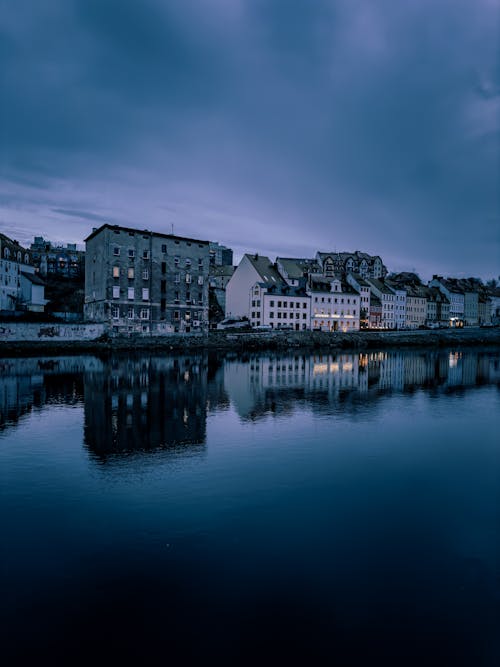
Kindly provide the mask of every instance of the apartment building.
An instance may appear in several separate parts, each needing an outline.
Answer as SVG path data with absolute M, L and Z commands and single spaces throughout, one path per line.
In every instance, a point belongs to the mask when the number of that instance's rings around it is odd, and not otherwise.
M 104 224 L 86 237 L 85 274 L 85 295 L 84 316 L 89 321 L 107 323 L 113 333 L 136 333 L 156 335 L 175 332 L 186 333 L 208 331 L 208 300 L 209 242 L 195 239 L 108 224 Z
M 43 312 L 46 302 L 44 295 L 44 283 L 35 273 L 35 269 L 32 263 L 31 253 L 17 242 L 0 233 L 0 312 L 13 312 L 26 311 Z
M 352 286 L 338 278 L 328 279 L 317 276 L 310 276 L 307 289 L 311 299 L 311 329 L 317 331 L 338 331 L 347 332 L 360 330 L 360 295 Z

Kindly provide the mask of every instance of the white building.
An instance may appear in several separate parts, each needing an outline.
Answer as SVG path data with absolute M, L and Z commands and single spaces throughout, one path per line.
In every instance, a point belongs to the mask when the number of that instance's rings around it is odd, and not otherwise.
M 286 283 L 277 270 L 277 266 L 270 262 L 269 258 L 264 256 L 245 254 L 226 286 L 226 317 L 247 317 L 253 326 L 269 325 L 273 328 L 292 328 L 297 331 L 309 328 L 310 324 L 310 300 L 303 287 L 293 287 Z
M 311 329 L 318 331 L 339 331 L 346 332 L 360 330 L 360 294 L 350 285 L 337 278 L 329 279 L 317 276 L 311 276 L 307 287 L 311 298 Z
M 369 326 L 371 299 L 371 292 L 369 283 L 359 274 L 350 273 L 346 276 L 346 280 L 360 295 L 360 326 L 361 328 Z
M 463 290 L 458 286 L 457 281 L 449 279 L 444 279 L 443 277 L 434 275 L 428 286 L 438 288 L 447 298 L 450 304 L 450 311 L 449 313 L 451 326 L 463 326 L 465 314 L 465 296 Z
M 382 309 L 381 328 L 386 329 L 395 329 L 396 327 L 395 309 L 396 303 L 396 295 L 392 289 L 382 281 L 377 279 L 365 278 L 370 287 L 371 292 L 380 300 Z
M 43 311 L 46 301 L 44 297 L 44 282 L 35 275 L 35 269 L 32 265 L 30 252 L 19 245 L 18 241 L 14 241 L 0 233 L 0 311 L 18 311 L 22 310 L 37 311 Z

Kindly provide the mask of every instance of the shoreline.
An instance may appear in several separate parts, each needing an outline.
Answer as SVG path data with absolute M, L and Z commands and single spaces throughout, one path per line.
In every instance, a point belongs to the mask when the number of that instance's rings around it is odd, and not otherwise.
M 185 335 L 179 334 L 160 337 L 142 338 L 116 338 L 105 340 L 77 341 L 12 341 L 0 343 L 0 357 L 9 356 L 39 356 L 45 354 L 59 355 L 81 353 L 85 354 L 126 351 L 184 352 L 199 351 L 228 351 L 305 350 L 350 350 L 400 348 L 439 348 L 443 347 L 500 346 L 500 327 L 489 328 L 471 327 L 466 329 L 387 331 L 360 331 L 347 334 L 320 332 L 276 332 L 254 333 L 210 332 L 207 336 Z

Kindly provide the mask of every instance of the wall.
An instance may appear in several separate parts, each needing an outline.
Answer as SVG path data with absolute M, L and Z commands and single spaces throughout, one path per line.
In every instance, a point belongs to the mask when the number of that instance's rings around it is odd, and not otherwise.
M 48 323 L 38 324 L 9 322 L 7 323 L 0 323 L 0 342 L 35 341 L 82 341 L 98 339 L 105 331 L 105 326 L 102 324 L 56 324 Z

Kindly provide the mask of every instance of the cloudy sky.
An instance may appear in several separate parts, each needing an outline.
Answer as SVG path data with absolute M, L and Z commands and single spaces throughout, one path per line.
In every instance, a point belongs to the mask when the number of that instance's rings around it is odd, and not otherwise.
M 415 269 L 428 278 L 433 272 L 489 278 L 500 274 L 500 217 L 499 124 L 500 113 L 499 0 L 42 0 L 5 0 L 0 28 L 0 230 L 26 244 L 37 234 L 56 241 L 79 243 L 103 221 L 168 232 L 219 241 L 234 248 L 238 259 L 245 250 L 276 256 L 312 255 L 318 250 L 362 250 L 381 255 L 390 269 Z

